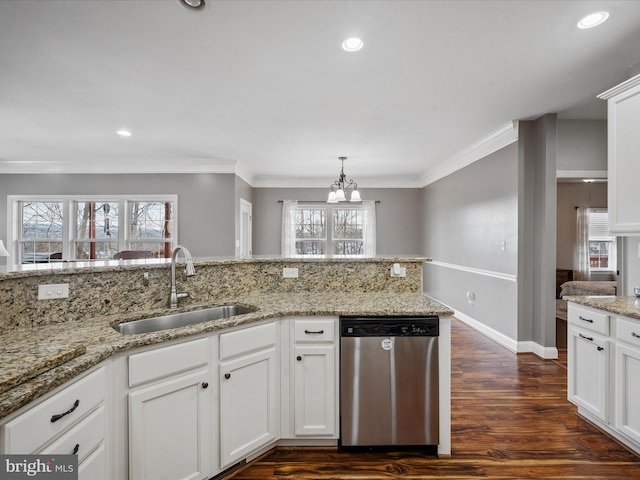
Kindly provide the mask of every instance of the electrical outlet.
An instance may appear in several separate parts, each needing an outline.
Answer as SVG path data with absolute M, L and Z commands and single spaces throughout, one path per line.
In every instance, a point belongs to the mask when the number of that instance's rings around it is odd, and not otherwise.
M 469 305 L 475 305 L 475 293 L 468 291 L 466 297 L 467 295 L 467 298 Z
M 47 300 L 69 298 L 69 283 L 63 284 L 46 284 L 38 286 L 38 300 Z
M 390 272 L 390 276 L 393 277 L 406 277 L 406 267 L 403 267 L 396 263 L 391 267 Z
M 290 268 L 284 267 L 283 270 L 283 278 L 298 278 L 298 268 Z

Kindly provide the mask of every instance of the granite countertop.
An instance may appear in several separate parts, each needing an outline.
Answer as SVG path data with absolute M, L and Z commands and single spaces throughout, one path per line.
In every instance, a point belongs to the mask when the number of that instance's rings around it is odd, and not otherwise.
M 118 260 L 106 260 L 63 262 L 58 262 L 35 264 L 17 265 L 10 268 L 0 265 L 0 278 L 15 278 L 48 275 L 46 274 L 99 273 L 136 269 L 143 267 L 148 269 L 159 268 L 168 268 L 171 264 L 171 258 L 152 258 L 150 259 Z M 396 256 L 359 257 L 334 257 L 328 258 L 306 257 L 254 256 L 246 258 L 230 257 L 197 257 L 193 259 L 195 266 L 210 265 L 222 265 L 227 264 L 276 262 L 284 264 L 293 263 L 376 263 L 382 262 L 401 263 L 417 263 L 432 262 L 432 257 L 398 255 Z
M 291 316 L 346 315 L 380 316 L 389 315 L 425 315 L 452 316 L 453 311 L 422 293 L 319 293 L 307 292 L 287 294 L 258 294 L 220 300 L 215 304 L 194 305 L 189 310 L 227 304 L 239 304 L 259 308 L 256 312 L 199 324 L 151 333 L 135 335 L 124 335 L 114 330 L 110 325 L 144 318 L 165 315 L 177 312 L 166 309 L 144 312 L 128 315 L 107 316 L 14 330 L 0 335 L 0 343 L 3 347 L 0 357 L 0 419 L 117 353 L 139 347 L 250 323 L 270 318 Z
M 572 302 L 624 316 L 640 320 L 640 298 L 633 296 L 564 296 L 563 299 Z

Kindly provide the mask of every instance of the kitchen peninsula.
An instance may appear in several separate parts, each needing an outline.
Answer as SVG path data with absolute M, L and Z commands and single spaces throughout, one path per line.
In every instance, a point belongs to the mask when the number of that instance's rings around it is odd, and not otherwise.
M 450 455 L 450 318 L 452 311 L 422 293 L 422 264 L 430 259 L 419 257 L 389 257 L 370 259 L 286 259 L 271 258 L 195 260 L 196 276 L 177 278 L 178 289 L 190 295 L 180 301 L 178 312 L 232 304 L 254 307 L 255 312 L 168 330 L 136 335 L 123 335 L 111 327 L 116 324 L 171 313 L 166 305 L 170 286 L 169 263 L 163 260 L 112 261 L 99 266 L 73 266 L 61 264 L 0 274 L 0 340 L 3 346 L 0 388 L 1 443 L 3 453 L 67 452 L 60 445 L 70 445 L 68 453 L 79 448 L 80 478 L 89 478 L 91 470 L 108 478 L 151 477 L 155 464 L 165 468 L 159 458 L 149 458 L 143 447 L 152 443 L 154 429 L 143 419 L 154 418 L 147 407 L 175 407 L 183 394 L 195 403 L 195 409 L 176 408 L 165 417 L 170 433 L 172 416 L 181 424 L 175 435 L 186 435 L 192 424 L 194 437 L 180 440 L 184 445 L 172 446 L 186 455 L 176 478 L 185 472 L 205 479 L 280 444 L 307 445 L 335 445 L 338 437 L 338 316 L 343 315 L 384 316 L 439 316 L 440 430 L 439 456 Z M 264 367 L 265 377 L 246 384 L 265 388 L 236 398 L 224 383 L 261 372 Z M 38 285 L 69 284 L 69 298 L 38 301 Z M 74 432 L 96 432 L 96 428 L 83 428 L 83 424 L 100 426 L 101 435 L 85 445 L 70 438 Z M 41 410 L 59 399 L 60 421 L 53 422 Z M 44 417 L 49 430 L 33 436 L 31 418 Z M 304 330 L 325 333 L 311 340 L 304 338 Z M 239 441 L 232 439 L 228 431 L 243 432 Z M 77 408 L 77 422 L 66 411 Z M 399 264 L 401 274 L 394 275 L 393 264 Z M 83 391 L 90 400 L 77 402 Z M 326 395 L 313 395 L 323 388 Z

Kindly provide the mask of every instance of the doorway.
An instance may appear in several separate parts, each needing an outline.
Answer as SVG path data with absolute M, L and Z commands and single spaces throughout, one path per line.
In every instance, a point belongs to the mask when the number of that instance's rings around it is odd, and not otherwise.
M 242 258 L 249 258 L 252 254 L 252 204 L 246 200 L 240 198 L 240 214 L 239 257 Z

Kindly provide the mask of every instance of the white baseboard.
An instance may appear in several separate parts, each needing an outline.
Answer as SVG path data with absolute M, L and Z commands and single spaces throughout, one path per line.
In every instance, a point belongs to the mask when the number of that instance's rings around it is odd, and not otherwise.
M 533 353 L 544 359 L 557 359 L 559 354 L 556 347 L 544 347 L 532 341 L 523 341 L 519 342 L 493 329 L 465 314 L 454 309 L 454 317 L 460 320 L 497 343 L 501 345 L 515 353 Z

